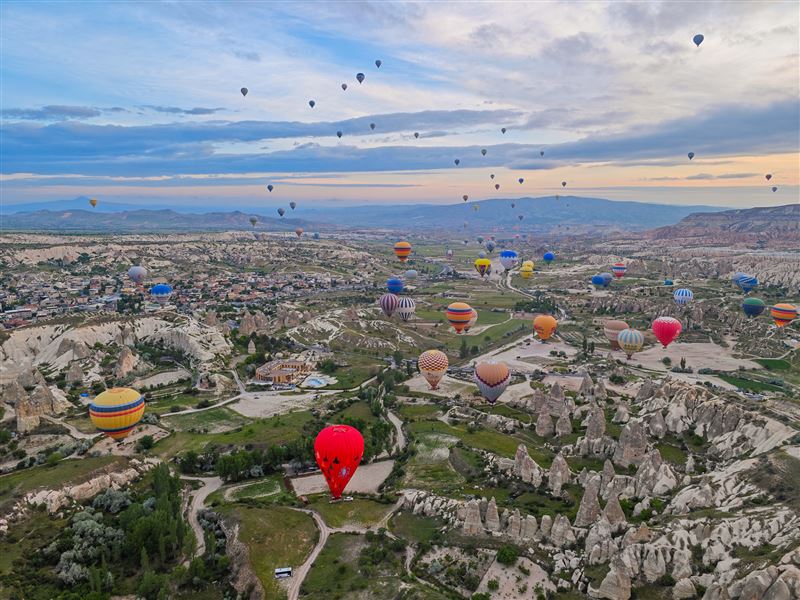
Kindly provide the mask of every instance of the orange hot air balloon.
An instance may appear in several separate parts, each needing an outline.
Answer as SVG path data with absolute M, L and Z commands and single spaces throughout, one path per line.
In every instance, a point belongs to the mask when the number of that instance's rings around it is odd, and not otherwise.
M 494 404 L 499 397 L 507 387 L 510 380 L 511 373 L 507 365 L 503 362 L 498 362 L 489 361 L 479 363 L 475 366 L 474 379 L 481 393 L 490 404 Z
M 619 320 L 609 320 L 604 323 L 604 333 L 614 350 L 621 349 L 617 339 L 619 332 L 630 328 L 626 322 Z
M 770 307 L 770 313 L 776 326 L 783 327 L 789 324 L 798 317 L 798 310 L 796 306 L 786 303 L 780 303 Z
M 296 227 L 295 232 L 298 238 L 302 236 L 304 232 L 304 229 L 300 227 Z
M 438 350 L 427 350 L 420 355 L 418 359 L 418 367 L 420 372 L 429 384 L 432 390 L 437 389 L 439 383 L 446 373 L 449 366 L 449 360 L 445 353 Z
M 96 207 L 98 202 L 97 199 L 93 198 L 92 197 L 89 201 L 89 202 L 92 207 Z
M 555 333 L 557 326 L 557 321 L 552 315 L 541 314 L 536 317 L 533 322 L 533 327 L 536 333 L 541 340 L 546 341 Z
M 406 261 L 411 253 L 411 244 L 408 242 L 403 240 L 398 242 L 394 244 L 394 252 L 398 259 L 402 262 L 406 262 Z
M 458 335 L 467 327 L 472 317 L 473 308 L 464 302 L 454 302 L 449 305 L 446 310 L 446 317 Z

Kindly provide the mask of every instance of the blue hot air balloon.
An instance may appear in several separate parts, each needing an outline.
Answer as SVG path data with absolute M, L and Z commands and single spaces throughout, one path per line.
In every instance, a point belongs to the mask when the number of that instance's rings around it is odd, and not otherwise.
M 153 286 L 150 290 L 150 294 L 153 299 L 161 305 L 165 305 L 171 296 L 173 292 L 173 288 L 167 284 L 160 283 Z
M 546 251 L 543 256 L 543 260 L 548 263 L 553 261 L 555 258 L 555 254 L 551 251 Z
M 691 160 L 694 158 L 695 154 L 694 152 L 689 152 L 687 155 L 690 161 Z
M 356 78 L 360 85 L 364 80 L 365 78 L 365 76 L 364 74 L 359 72 L 359 73 L 356 74 Z
M 600 274 L 600 275 L 603 279 L 605 282 L 605 286 L 608 286 L 613 279 L 614 278 L 612 274 L 607 272 L 605 272 Z
M 267 187 L 268 191 L 271 192 L 273 191 L 274 187 L 272 184 L 268 184 Z
M 693 42 L 695 43 L 698 48 L 704 40 L 704 36 L 701 34 L 696 34 L 693 38 Z
M 377 68 L 380 68 L 382 64 L 382 62 L 379 58 L 378 60 L 375 60 L 375 64 Z
M 746 293 L 748 293 L 758 286 L 758 279 L 754 276 L 743 273 L 736 273 L 732 278 L 733 283 L 739 287 Z
M 491 254 L 496 247 L 496 242 L 493 240 L 490 240 L 486 241 L 485 246 L 488 252 Z
M 398 278 L 389 278 L 386 283 L 388 292 L 394 294 L 399 294 L 403 291 L 404 287 L 402 280 Z
M 518 257 L 517 252 L 512 250 L 503 250 L 500 254 L 500 261 L 506 271 L 512 269 L 516 264 Z
M 315 108 L 314 107 L 316 103 L 315 100 L 309 100 L 309 102 L 308 103 L 311 108 Z
M 751 297 L 744 300 L 742 304 L 742 308 L 745 314 L 750 317 L 755 317 L 763 313 L 766 308 L 766 304 L 761 299 Z
M 591 279 L 591 283 L 596 286 L 601 287 L 607 287 L 608 283 L 601 274 L 595 274 Z
M 681 288 L 676 290 L 673 294 L 674 302 L 679 306 L 684 306 L 690 303 L 693 299 L 693 293 L 690 289 L 686 288 Z
M 670 286 L 674 285 L 674 283 L 672 279 L 666 278 L 664 280 L 664 286 Z

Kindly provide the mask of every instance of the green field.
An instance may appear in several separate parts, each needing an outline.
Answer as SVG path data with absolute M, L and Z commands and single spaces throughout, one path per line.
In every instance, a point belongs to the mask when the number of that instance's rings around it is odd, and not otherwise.
M 764 367 L 768 370 L 790 370 L 792 365 L 788 361 L 781 359 L 755 359 L 755 363 L 756 362 Z
M 403 511 L 393 515 L 390 524 L 390 530 L 397 536 L 414 543 L 430 542 L 445 525 L 445 522 L 437 518 L 419 516 L 407 511 Z
M 351 501 L 345 502 L 330 503 L 329 496 L 327 494 L 314 496 L 310 498 L 309 506 L 318 512 L 329 527 L 336 528 L 347 526 L 358 526 L 369 527 L 379 522 L 391 509 L 392 505 L 361 498 L 355 498 Z
M 295 568 L 301 565 L 316 543 L 318 532 L 311 516 L 302 512 L 279 506 L 253 507 L 238 505 L 230 505 L 218 509 L 221 513 L 234 519 L 240 523 L 239 539 L 248 547 L 250 564 L 264 587 L 267 598 L 286 598 L 286 593 L 274 578 L 274 568 L 289 566 Z
M 328 419 L 332 422 L 341 422 L 342 419 L 346 417 L 357 419 L 361 419 L 368 424 L 371 424 L 379 420 L 372 412 L 368 403 L 363 401 L 359 401 L 352 404 L 346 408 L 336 413 Z
M 280 474 L 276 474 L 258 482 L 236 489 L 232 494 L 233 500 L 241 500 L 245 498 L 255 498 L 275 495 L 284 490 L 283 483 L 283 478 Z
M 67 521 L 51 518 L 44 512 L 34 511 L 26 518 L 10 527 L 9 532 L 0 542 L 0 576 L 11 573 L 14 561 L 23 556 L 34 552 L 39 548 L 45 546 L 51 541 L 56 538 L 65 525 Z
M 182 415 L 170 416 L 163 416 L 161 422 L 167 428 L 182 432 L 192 430 L 224 431 L 236 428 L 248 422 L 247 418 L 226 407 L 214 408 L 199 412 Z
M 724 381 L 740 389 L 749 391 L 758 392 L 770 391 L 775 392 L 785 391 L 785 388 L 763 382 L 750 379 L 746 379 L 724 374 L 719 374 L 718 377 Z
M 395 412 L 405 421 L 430 420 L 434 419 L 441 414 L 440 408 L 434 404 L 404 404 Z

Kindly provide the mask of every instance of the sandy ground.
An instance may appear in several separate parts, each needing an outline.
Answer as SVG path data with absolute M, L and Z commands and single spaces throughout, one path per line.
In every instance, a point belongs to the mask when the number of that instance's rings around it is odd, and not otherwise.
M 499 584 L 498 591 L 490 592 L 492 600 L 516 600 L 523 597 L 536 598 L 535 590 L 538 585 L 544 591 L 555 591 L 555 585 L 550 581 L 546 572 L 537 564 L 522 556 L 515 567 L 507 567 L 500 564 L 495 560 L 485 574 L 477 590 L 478 593 L 485 593 L 489 592 L 487 584 L 489 580 L 496 580 Z M 519 565 L 523 566 L 530 571 L 530 575 L 525 576 L 517 567 Z M 523 594 L 519 590 L 527 584 L 527 589 Z
M 498 402 L 505 403 L 533 395 L 533 391 L 528 381 L 523 381 L 523 382 L 509 386 L 503 393 L 498 400 Z
M 346 486 L 345 493 L 377 493 L 379 487 L 392 471 L 394 464 L 394 460 L 388 460 L 360 466 Z M 291 480 L 295 492 L 298 496 L 324 492 L 328 492 L 328 486 L 322 473 L 298 477 Z
M 640 364 L 644 367 L 665 372 L 670 370 L 662 363 L 663 357 L 670 357 L 673 366 L 679 366 L 681 358 L 685 358 L 688 366 L 693 368 L 695 373 L 702 368 L 710 368 L 720 370 L 736 370 L 740 365 L 748 369 L 761 369 L 760 365 L 750 360 L 733 358 L 731 348 L 725 348 L 713 343 L 686 343 L 674 342 L 666 349 L 660 346 L 655 346 L 645 351 L 636 354 L 630 359 L 632 364 Z
M 111 454 L 123 456 L 133 456 L 136 452 L 135 447 L 138 440 L 147 435 L 152 436 L 155 442 L 168 436 L 170 433 L 154 425 L 144 424 L 146 425 L 139 424 L 123 441 L 117 442 L 109 437 L 105 436 L 96 444 L 92 447 L 92 451 L 97 451 L 103 454 Z
M 556 359 L 549 354 L 552 350 L 565 352 L 568 357 L 577 354 L 577 350 L 558 339 L 552 339 L 543 344 L 538 338 L 527 337 L 522 340 L 513 344 L 480 356 L 474 362 L 485 360 L 503 361 L 513 370 L 525 373 L 530 373 Z
M 139 389 L 149 386 L 157 386 L 168 385 L 183 379 L 189 378 L 191 374 L 183 368 L 174 370 L 162 372 L 151 376 L 137 379 L 130 386 Z
M 422 375 L 418 374 L 405 382 L 411 391 L 422 392 L 446 398 L 452 397 L 456 394 L 460 394 L 463 396 L 470 396 L 477 390 L 477 386 L 446 375 L 440 382 L 436 390 L 431 390 L 429 385 Z
M 311 406 L 317 396 L 322 396 L 326 393 L 315 391 L 301 394 L 280 395 L 286 392 L 251 392 L 242 394 L 238 400 L 228 405 L 233 410 L 242 415 L 253 418 L 263 418 L 285 413 L 291 410 Z
M 545 377 L 542 382 L 551 387 L 557 382 L 563 390 L 575 391 L 575 392 L 579 391 L 583 380 L 581 377 L 573 376 L 562 376 L 551 374 Z

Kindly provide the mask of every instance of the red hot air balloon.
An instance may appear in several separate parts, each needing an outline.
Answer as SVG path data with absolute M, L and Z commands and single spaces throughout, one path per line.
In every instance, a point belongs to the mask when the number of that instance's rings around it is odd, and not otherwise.
M 652 330 L 657 339 L 660 341 L 665 349 L 668 345 L 678 337 L 682 330 L 682 325 L 680 321 L 672 317 L 657 317 L 652 324 Z
M 340 499 L 345 487 L 357 469 L 362 459 L 364 451 L 364 440 L 359 430 L 347 425 L 333 425 L 323 428 L 315 439 L 314 448 L 316 461 L 324 476 L 334 499 Z

